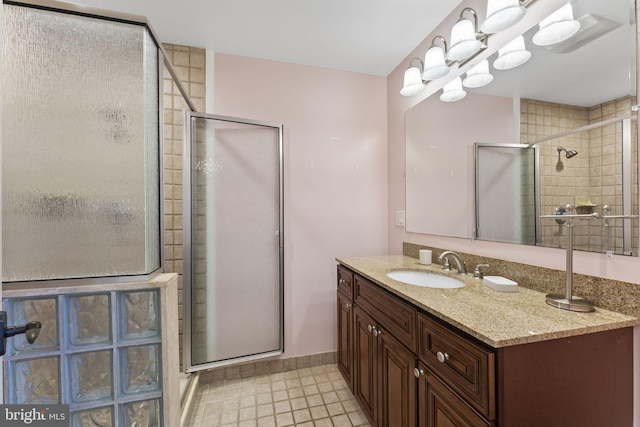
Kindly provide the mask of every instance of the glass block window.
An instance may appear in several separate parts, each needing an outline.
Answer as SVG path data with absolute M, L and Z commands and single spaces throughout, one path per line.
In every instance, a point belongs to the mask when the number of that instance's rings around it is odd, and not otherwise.
M 4 358 L 5 376 L 4 380 L 5 404 L 70 404 L 72 426 L 116 426 L 121 425 L 162 426 L 162 399 L 163 391 L 161 339 L 160 297 L 158 289 L 138 290 L 117 290 L 92 294 L 62 294 L 50 297 L 7 298 L 3 300 L 3 309 L 7 311 L 9 324 L 15 325 L 37 320 L 43 324 L 41 332 L 34 345 L 29 345 L 22 334 L 7 340 L 7 353 Z

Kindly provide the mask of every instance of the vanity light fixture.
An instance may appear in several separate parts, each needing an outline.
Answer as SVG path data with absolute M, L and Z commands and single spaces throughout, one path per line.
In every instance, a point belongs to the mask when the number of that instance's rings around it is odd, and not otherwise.
M 422 71 L 423 64 L 421 59 L 415 56 L 410 62 L 409 68 L 405 71 L 404 76 L 403 87 L 400 92 L 402 96 L 413 96 L 419 93 L 424 87 L 421 75 Z M 413 65 L 415 59 L 420 63 L 420 67 Z
M 572 5 L 569 3 L 539 22 L 539 30 L 533 36 L 532 40 L 534 44 L 541 46 L 547 46 L 562 42 L 577 33 L 580 27 L 580 22 L 574 19 Z
M 503 30 L 510 27 L 520 21 L 526 15 L 526 8 L 523 6 L 524 0 L 487 0 L 487 11 L 486 18 L 481 27 L 482 32 L 488 34 L 492 34 Z
M 486 40 L 486 34 L 478 31 L 477 14 L 474 9 L 467 7 L 461 11 L 459 19 L 452 28 L 451 33 L 451 45 L 447 53 L 447 59 L 454 61 L 462 61 L 471 57 L 481 51 L 485 46 L 483 42 Z M 469 12 L 473 17 L 473 21 L 464 17 L 465 12 Z
M 431 45 L 427 51 L 426 51 L 424 63 L 424 70 L 422 73 L 422 79 L 426 81 L 436 79 L 448 74 L 450 70 L 448 64 L 446 63 L 445 56 L 447 52 L 447 43 L 445 38 L 437 34 L 432 40 Z M 436 44 L 436 40 L 440 39 L 443 43 L 444 49 Z
M 520 66 L 529 60 L 532 53 L 526 50 L 525 43 L 523 36 L 518 36 L 502 48 L 498 50 L 498 57 L 493 63 L 494 68 L 501 70 L 508 70 Z
M 463 85 L 468 88 L 479 88 L 484 86 L 490 83 L 493 79 L 493 75 L 489 71 L 489 64 L 487 59 L 485 59 L 467 71 L 465 79 L 461 81 Z
M 442 102 L 454 102 L 462 99 L 466 96 L 466 92 L 463 90 L 461 78 L 457 76 L 457 78 L 448 83 L 443 87 L 443 91 L 439 98 Z

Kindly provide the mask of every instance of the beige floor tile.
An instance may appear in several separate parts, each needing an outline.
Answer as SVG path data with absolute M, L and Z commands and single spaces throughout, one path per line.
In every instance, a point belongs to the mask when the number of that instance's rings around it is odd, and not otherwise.
M 256 403 L 259 405 L 269 403 L 271 403 L 273 400 L 271 392 L 267 392 L 269 393 L 262 393 L 257 395 L 256 398 Z
M 317 395 L 307 396 L 308 407 L 312 407 L 322 405 L 324 404 L 324 400 L 323 402 L 322 397 L 320 394 L 315 394 Z
M 290 400 L 291 407 L 294 411 L 296 410 L 303 409 L 308 407 L 306 399 L 303 397 L 298 397 L 300 398 L 295 398 Z
M 260 427 L 276 427 L 276 421 L 274 417 L 272 416 L 268 416 L 270 417 L 262 417 L 257 419 L 257 426 Z
M 275 402 L 287 400 L 289 399 L 289 395 L 286 389 L 275 391 L 272 394 L 273 401 Z
M 269 403 L 268 404 L 258 405 L 257 408 L 257 417 L 259 418 L 269 416 L 274 414 L 274 409 L 273 404 Z
M 257 413 L 255 405 L 253 406 L 240 409 L 239 416 L 239 420 L 242 421 L 246 420 L 255 419 L 257 415 Z
M 333 427 L 333 424 L 330 418 L 327 418 L 323 419 L 314 421 L 314 427 Z
M 292 411 L 290 403 L 287 399 L 286 401 L 275 402 L 274 405 L 276 415 L 277 414 L 288 412 Z
M 330 416 L 334 416 L 346 413 L 341 403 L 339 402 L 335 402 L 337 403 L 333 403 L 326 405 L 327 410 Z
M 214 383 L 204 385 L 199 389 L 190 427 L 283 427 L 287 426 L 304 427 L 335 427 L 370 426 L 365 416 L 338 370 L 335 364 L 306 367 L 304 360 L 300 369 L 269 374 L 265 372 L 244 378 L 237 378 L 236 371 L 229 371 L 233 379 L 219 379 Z
M 285 412 L 287 413 L 283 413 L 276 415 L 276 423 L 277 427 L 280 427 L 294 425 L 293 413 L 291 412 Z
M 318 406 L 310 409 L 311 415 L 314 420 L 323 419 L 321 418 L 326 418 L 329 416 L 329 412 L 325 406 Z
M 306 396 L 311 395 L 318 394 L 319 392 L 318 387 L 314 384 L 314 385 L 303 386 L 303 390 Z
M 311 421 L 312 419 L 309 409 L 306 408 L 304 409 L 297 410 L 293 412 L 294 418 L 296 425 L 304 422 Z
M 294 387 L 296 388 L 292 388 L 288 389 L 289 398 L 293 399 L 294 398 L 303 397 L 304 395 L 304 393 L 301 387 Z
M 322 397 L 325 404 L 333 403 L 341 401 L 336 393 L 337 392 L 330 391 L 332 392 L 324 393 L 323 392 Z
M 335 427 L 350 427 L 352 426 L 351 422 L 349 418 L 346 414 L 342 414 L 344 415 L 340 415 L 333 417 L 332 416 L 332 421 Z

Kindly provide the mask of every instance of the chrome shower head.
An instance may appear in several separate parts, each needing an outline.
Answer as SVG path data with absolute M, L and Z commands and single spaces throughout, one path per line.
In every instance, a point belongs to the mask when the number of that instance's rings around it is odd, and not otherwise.
M 564 151 L 565 153 L 566 158 L 569 159 L 577 155 L 579 153 L 575 150 L 568 150 L 563 147 L 559 146 L 560 147 L 557 147 L 558 154 L 560 154 L 560 152 Z

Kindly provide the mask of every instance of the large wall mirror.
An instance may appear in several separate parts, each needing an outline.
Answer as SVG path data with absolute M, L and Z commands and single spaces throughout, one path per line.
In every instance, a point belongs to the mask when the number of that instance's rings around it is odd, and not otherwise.
M 503 71 L 490 67 L 494 80 L 483 88 L 467 89 L 467 96 L 458 102 L 444 103 L 434 94 L 406 112 L 406 231 L 410 232 L 563 248 L 566 229 L 559 221 L 538 219 L 540 215 L 555 214 L 557 208 L 570 204 L 577 207 L 577 213 L 597 212 L 606 215 L 638 215 L 638 151 L 636 113 L 632 111 L 636 103 L 636 13 L 634 0 L 576 0 L 571 2 L 575 19 L 581 23 L 578 32 L 563 42 L 544 47 L 533 44 L 531 39 L 538 29 L 537 25 L 523 32 L 526 49 L 531 52 L 531 58 L 519 67 Z M 638 219 L 615 218 L 607 220 L 578 221 L 574 229 L 574 249 L 638 256 Z M 488 58 L 491 65 L 497 57 L 497 52 Z

